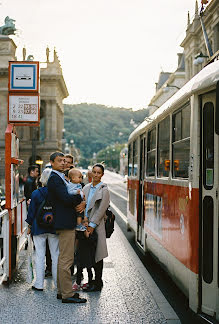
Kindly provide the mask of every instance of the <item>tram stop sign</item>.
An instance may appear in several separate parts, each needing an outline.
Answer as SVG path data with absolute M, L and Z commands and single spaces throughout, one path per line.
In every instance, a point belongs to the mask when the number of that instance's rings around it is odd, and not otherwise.
M 9 61 L 9 81 L 8 88 L 9 92 L 8 97 L 8 123 L 12 123 L 16 125 L 39 126 L 40 119 L 39 106 L 39 62 L 25 61 Z

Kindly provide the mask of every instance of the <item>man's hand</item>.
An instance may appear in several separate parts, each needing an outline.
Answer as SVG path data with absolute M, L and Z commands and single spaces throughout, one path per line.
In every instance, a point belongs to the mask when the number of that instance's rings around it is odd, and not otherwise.
M 89 233 L 86 229 L 86 231 L 84 231 L 84 234 L 86 238 L 89 238 L 90 234 L 90 231 Z
M 78 205 L 77 205 L 75 209 L 76 209 L 77 212 L 82 213 L 85 209 L 86 203 L 87 202 L 83 201 Z
M 29 235 L 31 232 L 31 228 L 28 227 L 27 231 L 27 235 Z
M 93 227 L 88 226 L 87 229 L 87 230 L 91 235 L 93 233 L 94 229 Z

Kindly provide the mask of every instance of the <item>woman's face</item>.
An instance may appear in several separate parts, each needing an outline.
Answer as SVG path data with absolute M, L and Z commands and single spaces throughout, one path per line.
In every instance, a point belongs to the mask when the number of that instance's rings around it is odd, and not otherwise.
M 92 170 L 92 176 L 93 180 L 95 183 L 99 183 L 100 182 L 103 175 L 103 172 L 101 168 L 99 167 L 94 167 Z

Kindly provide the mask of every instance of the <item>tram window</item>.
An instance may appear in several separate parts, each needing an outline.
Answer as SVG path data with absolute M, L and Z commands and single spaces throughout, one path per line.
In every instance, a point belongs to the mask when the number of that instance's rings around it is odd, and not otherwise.
M 214 107 L 212 102 L 208 102 L 204 104 L 203 113 L 203 183 L 206 190 L 209 190 L 213 188 L 214 182 Z
M 129 144 L 128 149 L 128 176 L 131 176 L 132 175 L 133 161 L 132 152 L 133 154 L 132 149 L 132 144 Z
M 190 114 L 191 112 L 190 105 L 188 105 L 173 115 L 173 157 L 172 162 L 173 168 L 173 177 L 188 178 L 189 174 L 189 167 L 190 145 Z
M 168 177 L 169 175 L 170 165 L 169 148 L 170 134 L 168 130 L 170 129 L 170 120 L 168 116 L 167 118 L 162 121 L 158 126 L 158 177 Z
M 136 139 L 133 143 L 133 173 L 132 171 L 133 176 L 137 176 L 138 168 L 138 152 L 137 145 L 137 141 Z
M 146 172 L 147 176 L 155 176 L 155 165 L 156 147 L 156 128 L 155 128 L 148 132 L 147 147 L 147 168 Z

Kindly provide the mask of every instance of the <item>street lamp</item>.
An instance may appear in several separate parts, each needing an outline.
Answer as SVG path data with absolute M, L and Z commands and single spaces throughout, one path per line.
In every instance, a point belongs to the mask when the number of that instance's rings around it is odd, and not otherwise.
M 202 64 L 204 62 L 204 58 L 208 58 L 208 56 L 203 54 L 201 51 L 200 53 L 199 53 L 196 55 L 194 60 L 193 61 L 194 66 L 195 65 Z
M 66 131 L 64 127 L 62 130 L 62 150 L 64 153 L 65 149 L 65 145 L 66 141 L 65 136 L 65 131 Z

